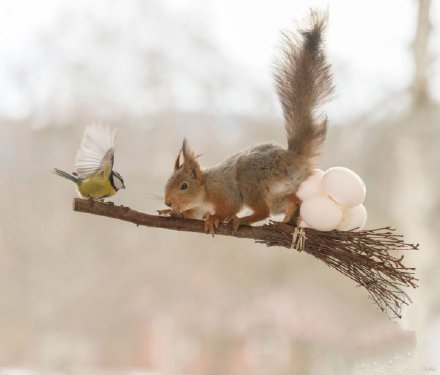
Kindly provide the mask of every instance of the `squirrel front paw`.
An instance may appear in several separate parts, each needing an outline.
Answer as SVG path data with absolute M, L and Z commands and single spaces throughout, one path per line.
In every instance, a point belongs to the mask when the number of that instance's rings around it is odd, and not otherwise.
M 204 225 L 205 233 L 209 233 L 210 234 L 214 237 L 215 231 L 219 228 L 220 218 L 214 214 L 213 216 L 210 212 L 207 212 L 203 217 L 204 221 Z
M 157 210 L 157 213 L 162 216 L 167 215 L 171 216 L 172 217 L 183 217 L 183 215 L 176 211 L 172 209 L 164 209 L 162 210 Z
M 165 209 L 161 210 L 158 210 L 156 211 L 158 215 L 172 215 L 170 214 L 174 211 L 171 209 Z

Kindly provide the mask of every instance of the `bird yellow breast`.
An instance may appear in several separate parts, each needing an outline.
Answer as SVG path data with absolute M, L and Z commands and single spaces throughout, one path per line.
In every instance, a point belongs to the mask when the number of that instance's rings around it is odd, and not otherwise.
M 108 177 L 101 174 L 98 174 L 89 178 L 78 182 L 78 190 L 81 196 L 85 198 L 101 199 L 107 197 L 114 195 L 116 191 L 113 187 Z

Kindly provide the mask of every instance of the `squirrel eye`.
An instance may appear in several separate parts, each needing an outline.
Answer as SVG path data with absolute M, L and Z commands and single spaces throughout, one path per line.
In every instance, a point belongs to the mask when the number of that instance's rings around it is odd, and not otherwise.
M 188 188 L 188 184 L 184 182 L 184 183 L 181 184 L 180 189 L 182 190 L 186 190 Z

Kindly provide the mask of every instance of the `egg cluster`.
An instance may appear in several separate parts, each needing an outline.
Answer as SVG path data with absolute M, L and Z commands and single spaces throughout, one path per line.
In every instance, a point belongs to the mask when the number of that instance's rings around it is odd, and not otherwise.
M 312 175 L 302 183 L 297 192 L 297 196 L 302 202 L 300 209 L 300 227 L 311 228 L 322 231 L 330 231 L 335 229 L 343 231 L 354 230 L 359 231 L 363 229 L 365 225 L 367 217 L 367 213 L 363 203 L 365 199 L 366 191 L 366 186 L 360 177 L 348 168 L 340 167 L 333 167 L 324 172 L 319 169 L 315 169 Z

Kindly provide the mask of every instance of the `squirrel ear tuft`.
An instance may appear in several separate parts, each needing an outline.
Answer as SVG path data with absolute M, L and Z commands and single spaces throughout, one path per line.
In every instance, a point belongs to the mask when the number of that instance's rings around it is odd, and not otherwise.
M 194 154 L 188 145 L 188 143 L 186 137 L 183 141 L 182 145 L 181 152 L 183 155 L 183 165 L 186 169 L 188 167 L 191 160 L 192 159 L 194 159 Z
M 180 163 L 180 158 L 182 151 L 183 150 L 179 150 L 179 152 L 174 165 L 174 169 L 175 171 L 181 168 L 183 166 Z
M 183 166 L 186 170 L 191 171 L 196 179 L 201 180 L 202 178 L 202 174 L 200 166 L 193 151 L 192 151 L 188 145 L 187 139 L 185 138 L 182 145 L 182 149 L 181 151 L 183 155 Z
M 186 138 L 185 137 L 182 143 L 181 151 L 183 154 L 184 158 L 189 155 L 193 153 L 192 152 L 188 144 L 188 142 Z
M 178 154 L 174 165 L 174 169 L 175 171 L 181 168 L 183 165 L 180 160 L 181 155 L 183 154 L 183 158 L 185 162 L 186 158 L 186 154 L 187 156 L 190 152 L 189 148 L 187 144 L 187 140 L 188 139 L 184 138 L 181 148 Z

